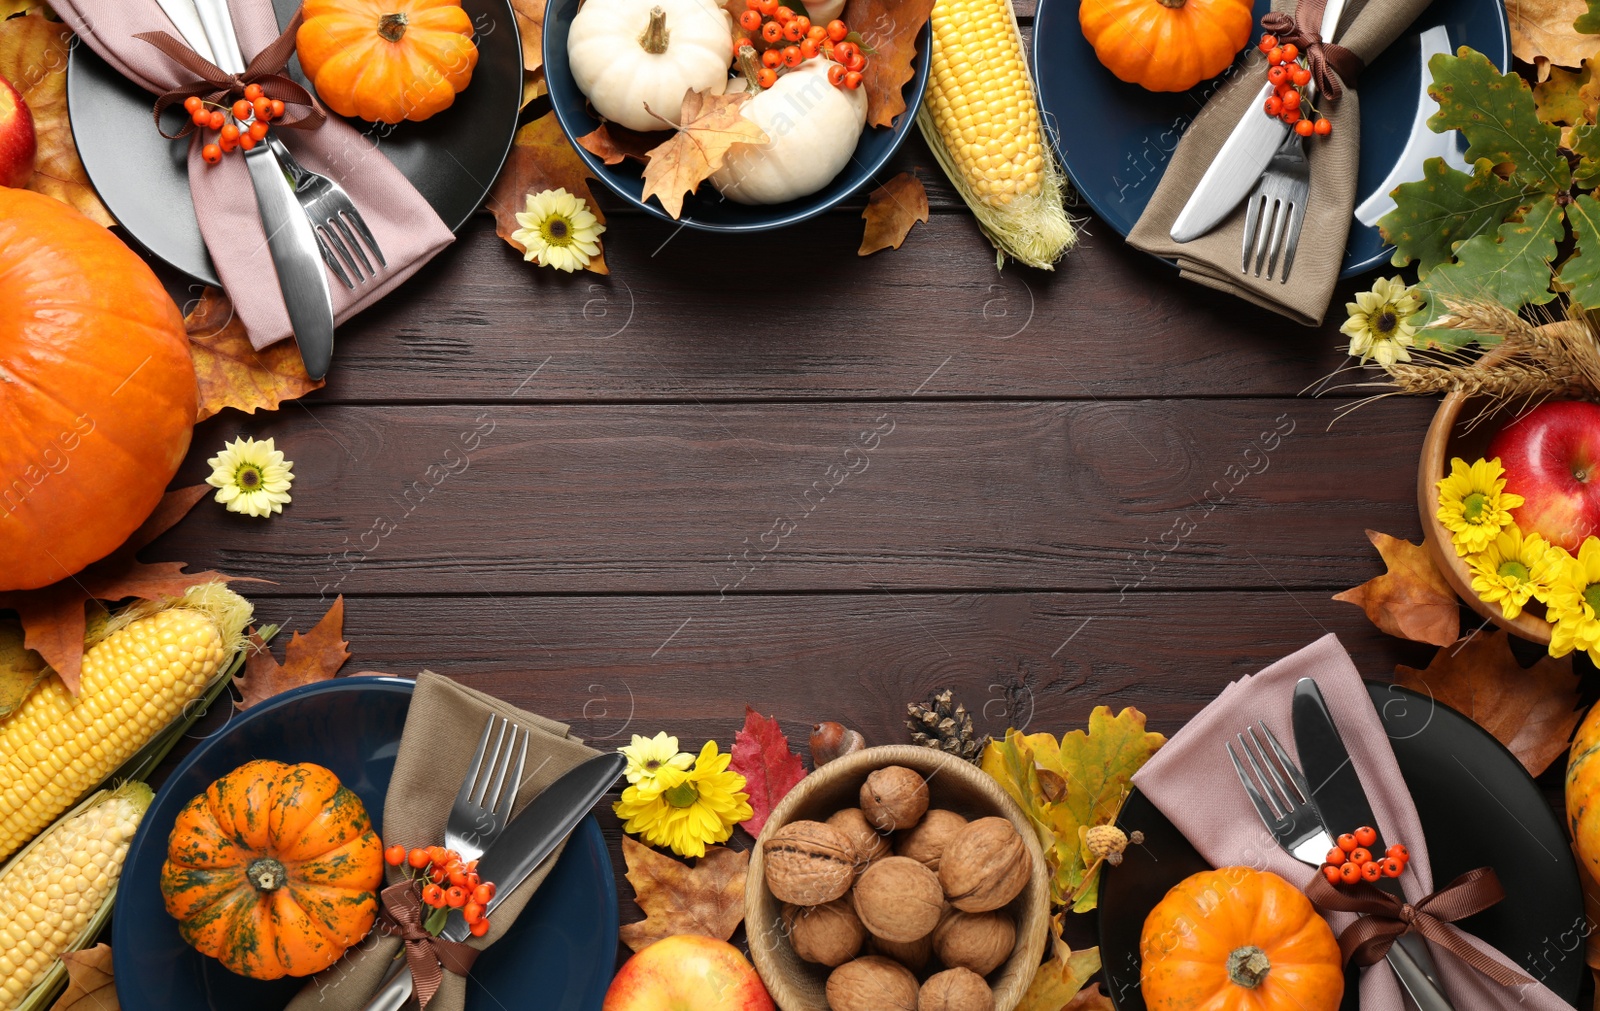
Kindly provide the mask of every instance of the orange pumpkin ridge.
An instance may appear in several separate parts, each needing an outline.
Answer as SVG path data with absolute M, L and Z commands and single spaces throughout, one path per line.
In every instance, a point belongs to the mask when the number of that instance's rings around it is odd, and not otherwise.
M 339 115 L 389 123 L 425 120 L 452 105 L 456 94 L 468 87 L 478 58 L 472 20 L 461 7 L 461 0 L 306 0 L 302 8 L 304 20 L 296 35 L 298 56 L 320 99 Z

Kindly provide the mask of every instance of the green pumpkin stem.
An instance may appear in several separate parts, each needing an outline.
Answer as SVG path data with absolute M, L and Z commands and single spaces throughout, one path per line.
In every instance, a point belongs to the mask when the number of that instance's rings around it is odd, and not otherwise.
M 1227 973 L 1231 982 L 1247 989 L 1252 989 L 1258 986 L 1266 979 L 1271 967 L 1266 953 L 1255 945 L 1244 945 L 1231 952 L 1227 960 Z
M 286 870 L 280 862 L 270 857 L 261 857 L 252 862 L 246 870 L 246 877 L 254 887 L 263 892 L 271 892 L 283 886 L 286 882 Z
M 639 39 L 639 43 L 646 52 L 657 56 L 667 51 L 670 34 L 666 26 L 666 15 L 664 9 L 658 6 L 651 9 L 649 23 Z
M 404 36 L 409 24 L 407 15 L 403 12 L 386 13 L 379 18 L 378 33 L 385 41 L 392 43 L 399 43 Z

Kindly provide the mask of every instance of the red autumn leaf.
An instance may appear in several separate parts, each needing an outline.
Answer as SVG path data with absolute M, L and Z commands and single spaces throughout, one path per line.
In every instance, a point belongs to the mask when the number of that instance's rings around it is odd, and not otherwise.
M 913 59 L 929 60 L 929 53 L 917 53 L 918 37 L 932 12 L 933 0 L 848 0 L 841 16 L 851 29 L 860 33 L 865 47 L 873 51 L 868 58 L 862 84 L 868 96 L 867 126 L 890 126 L 906 108 L 902 89 L 914 76 Z
M 926 223 L 929 219 L 929 206 L 925 187 L 914 173 L 902 172 L 872 192 L 868 205 L 862 215 L 866 222 L 863 239 L 858 252 L 861 257 L 886 248 L 898 249 L 915 223 L 919 221 Z
M 744 776 L 752 814 L 741 826 L 753 836 L 758 836 L 774 807 L 807 775 L 801 758 L 793 752 L 776 719 L 762 716 L 748 705 L 745 727 L 735 734 L 730 769 Z
M 236 580 L 264 582 L 246 577 L 234 577 L 211 571 L 186 574 L 184 562 L 141 563 L 135 553 L 176 524 L 211 489 L 201 485 L 168 492 L 147 520 L 116 551 L 72 576 L 43 588 L 0 594 L 0 608 L 16 609 L 25 631 L 25 645 L 42 655 L 74 695 L 79 689 L 86 620 L 85 605 L 93 601 L 115 601 L 131 597 L 152 600 L 181 596 L 190 587 L 207 582 Z
M 1454 644 L 1460 636 L 1460 606 L 1456 596 L 1435 566 L 1427 548 L 1369 529 L 1367 534 L 1388 567 L 1388 572 L 1359 586 L 1335 595 L 1333 599 L 1355 604 L 1362 608 L 1378 628 L 1389 634 L 1415 641 L 1447 646 Z
M 344 608 L 342 594 L 308 634 L 294 633 L 286 649 L 284 662 L 280 665 L 253 629 L 250 635 L 252 649 L 246 660 L 243 673 L 235 679 L 243 697 L 235 705 L 241 710 L 289 689 L 333 678 L 350 655 L 342 633 Z

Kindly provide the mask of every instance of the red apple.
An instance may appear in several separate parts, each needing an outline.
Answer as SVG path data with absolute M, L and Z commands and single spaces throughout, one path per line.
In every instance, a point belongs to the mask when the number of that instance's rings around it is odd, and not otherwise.
M 626 962 L 610 984 L 601 1011 L 775 1011 L 775 1006 L 755 970 L 737 948 L 727 942 L 704 936 L 681 935 L 664 938 L 639 951 Z
M 21 95 L 8 80 L 0 75 L 0 186 L 20 187 L 26 184 L 34 172 L 36 155 L 36 136 L 32 115 Z
M 1526 503 L 1512 513 L 1524 533 L 1535 533 L 1575 554 L 1588 535 L 1600 534 L 1600 404 L 1581 401 L 1550 401 L 1523 414 L 1504 427 L 1491 442 L 1488 457 L 1499 457 L 1506 473 L 1506 491 L 1522 496 Z

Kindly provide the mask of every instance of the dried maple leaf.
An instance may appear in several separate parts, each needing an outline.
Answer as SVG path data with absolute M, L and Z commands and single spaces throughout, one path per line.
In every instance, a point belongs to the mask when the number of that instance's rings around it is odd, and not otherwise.
M 240 710 L 295 687 L 331 679 L 349 658 L 348 643 L 342 636 L 344 609 L 342 594 L 308 634 L 294 633 L 286 649 L 284 662 L 280 665 L 253 629 L 250 634 L 251 651 L 246 659 L 243 671 L 235 680 L 242 697 L 235 705 Z
M 862 216 L 866 221 L 863 239 L 858 252 L 859 257 L 887 248 L 898 249 L 915 223 L 919 221 L 926 223 L 929 219 L 929 205 L 925 188 L 918 177 L 912 173 L 902 172 L 872 192 Z
M 106 943 L 100 943 L 91 948 L 63 954 L 60 959 L 66 970 L 70 982 L 67 988 L 52 1006 L 51 1011 L 118 1011 L 120 1005 L 114 982 L 112 950 Z
M 0 73 L 21 93 L 33 116 L 37 143 L 36 170 L 25 187 L 68 203 L 100 224 L 110 226 L 116 223 L 93 189 L 78 153 L 68 119 L 66 91 L 66 68 L 74 35 L 69 28 L 36 12 L 0 21 Z
M 538 98 L 548 93 L 548 87 L 542 67 L 539 71 L 525 72 L 523 90 L 520 108 L 524 108 Z
M 1066 1007 L 1094 1007 L 1090 1005 L 1069 1004 L 1079 995 L 1088 979 L 1101 969 L 1101 959 L 1097 946 L 1080 951 L 1072 952 L 1065 958 L 1049 958 L 1037 970 L 1016 1011 L 1061 1011 Z
M 1531 667 L 1524 669 L 1511 651 L 1508 632 L 1498 630 L 1487 633 L 1474 633 L 1455 646 L 1442 648 L 1425 670 L 1397 665 L 1396 681 L 1399 685 L 1420 692 L 1466 715 L 1510 749 L 1531 775 L 1536 777 L 1567 751 L 1570 737 L 1580 717 L 1578 683 L 1571 658 L 1542 657 Z
M 866 46 L 875 51 L 868 59 L 862 83 L 868 97 L 867 126 L 890 126 L 906 108 L 902 88 L 915 75 L 911 64 L 917 56 L 916 46 L 919 34 L 931 15 L 934 0 L 847 0 L 842 19 L 861 35 Z
M 509 156 L 489 195 L 486 206 L 496 218 L 496 233 L 520 253 L 527 252 L 511 235 L 521 227 L 515 215 L 525 209 L 527 194 L 561 188 L 585 201 L 600 223 L 606 218 L 590 192 L 587 180 L 592 177 L 586 164 L 566 138 L 553 111 L 519 129 Z M 586 269 L 601 274 L 608 274 L 602 249 Z
M 748 705 L 745 727 L 736 733 L 731 756 L 730 769 L 744 777 L 753 815 L 740 824 L 753 837 L 759 835 L 772 810 L 807 774 L 800 756 L 794 753 L 775 718 L 764 717 Z
M 1543 81 L 1549 76 L 1552 65 L 1575 68 L 1600 51 L 1600 38 L 1578 32 L 1573 23 L 1588 10 L 1587 0 L 1506 0 L 1506 10 L 1511 32 L 1513 53 L 1518 58 L 1535 66 L 1538 80 Z
M 1065 1006 L 1064 1011 L 1114 1011 L 1114 1006 L 1107 995 L 1102 992 L 1099 983 L 1095 983 L 1082 990 L 1070 1001 Z
M 78 693 L 86 623 L 85 605 L 98 600 L 113 601 L 131 597 L 152 600 L 181 596 L 188 588 L 202 583 L 229 580 L 262 582 L 249 577 L 234 577 L 211 571 L 186 573 L 182 562 L 144 563 L 137 560 L 135 553 L 177 523 L 211 488 L 201 485 L 168 492 L 148 519 L 113 553 L 75 574 L 46 587 L 0 594 L 0 607 L 17 611 L 25 632 L 25 646 L 38 652 L 74 695 Z
M 744 893 L 749 852 L 736 852 L 725 847 L 710 847 L 693 867 L 657 852 L 626 835 L 622 836 L 622 850 L 627 868 L 626 877 L 635 889 L 635 901 L 646 914 L 645 920 L 621 926 L 619 938 L 635 952 L 664 937 L 692 933 L 727 941 L 745 917 Z
M 620 164 L 625 158 L 631 158 L 642 164 L 648 163 L 649 151 L 660 142 L 657 136 L 612 124 L 602 123 L 597 129 L 577 139 L 579 145 L 599 157 L 608 165 Z
M 1335 595 L 1332 599 L 1360 606 L 1380 630 L 1399 637 L 1445 647 L 1456 642 L 1460 634 L 1460 611 L 1458 599 L 1434 564 L 1426 547 L 1368 529 L 1367 535 L 1378 550 L 1388 568 L 1387 572 L 1359 586 Z
M 49 672 L 49 667 L 37 652 L 26 647 L 21 622 L 11 619 L 0 619 L 0 718 L 7 716 L 22 704 Z
M 543 35 L 543 27 L 547 4 L 546 0 L 510 0 L 520 37 L 523 57 L 524 69 L 531 72 L 540 69 L 542 65 Z
M 282 402 L 298 398 L 325 385 L 324 381 L 309 379 L 298 349 L 292 341 L 282 341 L 258 352 L 251 344 L 243 325 L 234 314 L 229 298 L 219 289 L 207 287 L 184 320 L 199 388 L 198 421 L 211 417 L 229 406 L 250 414 L 259 409 L 275 410 Z
M 770 139 L 758 125 L 742 116 L 741 107 L 752 95 L 743 92 L 732 95 L 710 95 L 689 91 L 685 95 L 678 127 L 670 138 L 649 151 L 641 200 L 654 195 L 673 219 L 681 216 L 684 196 L 692 192 L 723 165 L 728 151 L 736 144 L 767 144 Z

